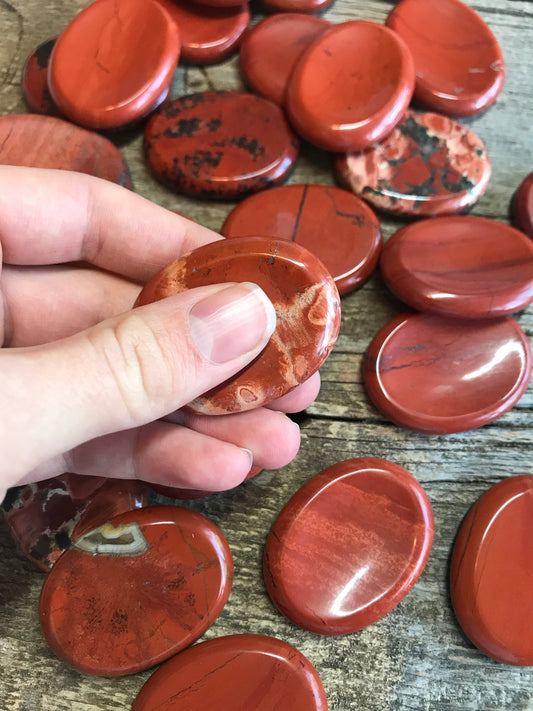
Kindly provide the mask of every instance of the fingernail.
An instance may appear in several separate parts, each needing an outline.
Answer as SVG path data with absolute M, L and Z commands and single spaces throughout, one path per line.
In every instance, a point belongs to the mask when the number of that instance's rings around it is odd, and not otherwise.
M 214 363 L 224 363 L 253 351 L 260 349 L 265 345 L 276 327 L 276 315 L 273 305 L 262 290 L 256 284 L 247 283 L 233 284 L 210 295 L 194 305 L 189 314 L 189 327 L 192 340 L 199 353 L 206 359 Z
M 248 475 L 253 465 L 253 455 L 252 451 L 246 448 L 241 448 L 243 452 L 244 452 L 248 455 L 250 460 L 250 465 L 246 475 Z

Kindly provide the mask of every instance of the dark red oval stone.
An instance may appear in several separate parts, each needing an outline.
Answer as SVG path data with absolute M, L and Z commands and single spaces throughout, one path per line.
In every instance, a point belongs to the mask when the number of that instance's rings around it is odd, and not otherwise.
M 147 488 L 142 482 L 72 474 L 67 473 L 55 478 L 10 489 L 0 507 L 9 530 L 22 553 L 46 573 L 52 567 L 62 553 L 69 548 L 78 537 L 116 515 L 147 506 Z
M 533 301 L 533 242 L 519 231 L 503 223 L 480 217 L 458 216 L 419 221 L 401 229 L 390 238 L 383 249 L 380 264 L 382 275 L 388 287 L 401 299 L 418 310 L 444 315 L 468 319 L 492 318 L 512 313 L 524 308 Z
M 510 317 L 479 321 L 468 321 L 440 317 L 428 314 L 410 314 L 398 316 L 381 329 L 370 344 L 364 363 L 364 378 L 368 393 L 378 408 L 395 423 L 412 429 L 430 433 L 450 433 L 473 429 L 494 420 L 516 404 L 526 389 L 531 376 L 531 350 L 526 336 L 518 324 Z
M 144 141 L 146 157 L 155 174 L 162 182 L 179 191 L 194 196 L 218 199 L 229 199 L 273 185 L 285 179 L 292 168 L 298 154 L 298 140 L 290 128 L 280 108 L 271 102 L 248 93 L 211 91 L 183 97 L 170 102 L 159 109 L 146 125 Z
M 267 539 L 264 561 L 265 582 L 270 595 L 280 611 L 297 624 L 316 633 L 332 635 L 354 632 L 372 624 L 392 610 L 406 595 L 419 577 L 427 561 L 433 541 L 433 516 L 430 502 L 420 484 L 402 467 L 382 459 L 372 458 L 358 458 L 335 464 L 312 478 L 290 499 L 277 518 Z
M 408 106 L 414 89 L 414 64 L 407 47 L 397 34 L 377 23 L 362 21 L 352 21 L 336 25 L 333 29 L 314 41 L 299 59 L 289 81 L 285 101 L 289 117 L 296 130 L 305 138 L 316 145 L 330 151 L 364 150 L 388 135 L 401 118 Z
M 531 534 L 531 523 L 533 519 L 533 475 L 513 476 L 498 483 L 485 492 L 471 509 L 462 525 L 453 550 L 450 580 L 452 602 L 458 620 L 466 635 L 481 651 L 498 661 L 511 665 L 533 666 L 533 609 L 531 595 L 533 587 L 533 538 Z
M 254 91 L 282 106 L 289 78 L 299 58 L 312 41 L 333 26 L 326 20 L 312 16 L 295 13 L 276 14 L 260 21 L 244 35 L 239 54 L 240 66 L 245 79 Z
M 120 151 L 111 141 L 96 133 L 85 130 L 59 118 L 30 114 L 11 114 L 0 117 L 0 164 L 42 168 L 49 168 L 75 171 L 106 179 L 128 188 L 132 187 L 131 178 L 127 164 Z
M 201 514 L 175 506 L 145 508 L 119 516 L 76 541 L 74 547 L 63 554 L 52 569 L 43 586 L 40 602 L 40 621 L 46 639 L 55 654 L 69 665 L 84 672 L 106 676 L 116 676 L 133 673 L 160 663 L 184 648 L 200 636 L 215 620 L 226 603 L 232 583 L 233 565 L 230 550 L 220 530 Z
M 277 13 L 309 13 L 322 12 L 332 4 L 333 0 L 261 0 L 261 4 L 270 12 Z
M 180 60 L 198 65 L 208 64 L 220 61 L 231 54 L 236 48 L 250 21 L 250 10 L 247 2 L 236 7 L 202 7 L 186 0 L 158 0 L 178 24 L 181 46 Z
M 453 214 L 471 208 L 483 194 L 488 184 L 491 172 L 488 154 L 483 143 L 471 130 L 447 117 L 430 113 L 418 114 L 408 110 L 402 119 L 386 139 L 363 152 L 340 154 L 336 160 L 336 172 L 341 184 L 369 202 L 373 206 L 391 214 L 422 216 L 429 216 Z
M 48 115 L 58 115 L 59 112 L 53 100 L 48 88 L 47 77 L 48 66 L 51 53 L 56 42 L 56 38 L 52 38 L 40 44 L 27 58 L 23 67 L 22 74 L 22 90 L 27 103 L 32 110 L 38 113 Z
M 531 238 L 533 238 L 533 171 L 522 182 L 514 196 L 512 204 L 512 210 L 513 224 Z
M 74 122 L 91 128 L 110 129 L 128 125 L 143 117 L 159 104 L 162 96 L 166 96 L 179 57 L 180 45 L 177 25 L 159 3 L 149 0 L 130 0 L 118 3 L 114 0 L 101 0 L 90 4 L 75 17 L 58 38 L 51 56 L 48 73 L 48 85 L 53 98 L 60 110 Z
M 217 492 L 201 490 L 180 488 L 162 485 L 155 483 L 147 483 L 155 492 L 167 497 L 182 500 L 191 500 L 205 497 Z M 252 478 L 264 470 L 257 466 L 252 466 L 252 467 L 245 480 Z
M 312 375 L 327 358 L 336 340 L 340 325 L 340 299 L 333 280 L 319 260 L 304 248 L 291 242 L 257 237 L 243 237 L 215 242 L 199 248 L 170 264 L 150 280 L 138 297 L 135 306 L 153 302 L 182 291 L 204 285 L 228 282 L 253 282 L 261 287 L 274 305 L 277 315 L 277 328 L 262 353 L 233 379 L 202 395 L 187 406 L 189 410 L 203 414 L 222 414 L 246 410 L 263 405 L 282 396 Z
M 401 0 L 390 13 L 386 22 L 406 43 L 413 56 L 416 72 L 415 98 L 432 110 L 452 116 L 465 116 L 481 112 L 495 101 L 503 88 L 505 76 L 505 66 L 501 49 L 491 30 L 474 10 L 459 0 L 440 0 L 436 2 L 421 2 L 417 0 Z
M 206 711 L 211 708 L 220 711 L 255 711 L 261 709 L 268 711 L 327 711 L 327 701 L 320 678 L 311 663 L 296 649 L 282 640 L 265 636 L 248 634 L 222 637 L 201 643 L 179 654 L 155 672 L 142 688 L 132 707 L 132 711 L 177 711 L 176 698 L 180 706 L 189 711 Z
M 373 271 L 377 263 L 382 244 L 380 224 L 371 209 L 358 198 L 337 187 L 309 184 L 277 187 L 251 196 L 239 203 L 231 212 L 222 226 L 221 233 L 227 237 L 237 237 L 255 234 L 288 240 L 302 245 L 320 259 L 333 277 L 339 292 L 344 294 L 361 285 Z
M 230 7 L 234 7 L 242 5 L 242 0 L 194 0 L 194 3 L 198 5 L 200 8 L 204 7 L 225 8 Z

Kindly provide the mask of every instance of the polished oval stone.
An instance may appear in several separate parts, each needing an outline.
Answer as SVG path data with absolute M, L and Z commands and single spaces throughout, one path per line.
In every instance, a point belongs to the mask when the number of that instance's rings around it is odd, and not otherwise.
M 253 195 L 242 201 L 229 213 L 220 232 L 227 237 L 237 237 L 258 234 L 262 236 L 285 239 L 300 244 L 318 257 L 333 277 L 340 294 L 344 294 L 361 285 L 376 267 L 382 245 L 381 228 L 376 216 L 360 199 L 341 189 L 330 186 L 308 184 L 283 186 Z
M 236 7 L 242 5 L 242 0 L 191 0 L 201 8 L 204 7 L 212 7 L 219 8 Z
M 290 119 L 296 129 L 304 138 L 318 146 L 331 151 L 363 150 L 385 137 L 399 121 L 409 104 L 414 88 L 414 65 L 407 47 L 398 35 L 382 25 L 364 21 L 352 21 L 337 25 L 329 32 L 315 40 L 299 59 L 289 81 L 285 101 Z
M 40 622 L 46 640 L 55 654 L 66 663 L 83 672 L 106 676 L 117 676 L 136 672 L 164 661 L 196 640 L 216 619 L 227 601 L 232 583 L 233 565 L 230 550 L 220 530 L 201 514 L 180 507 L 164 506 L 145 508 L 116 517 L 102 526 L 77 539 L 72 549 L 65 552 L 56 563 L 44 583 L 40 600 Z
M 440 317 L 428 314 L 409 314 L 398 316 L 381 329 L 370 344 L 364 360 L 364 380 L 368 392 L 377 407 L 395 423 L 416 430 L 429 433 L 445 433 L 460 432 L 478 427 L 494 420 L 516 404 L 526 389 L 531 375 L 531 350 L 526 336 L 518 324 L 510 317 L 479 321 L 467 321 Z
M 114 0 L 100 0 L 89 5 L 76 16 L 59 37 L 52 53 L 48 73 L 48 82 L 52 97 L 62 112 L 73 121 L 89 128 L 108 129 L 121 127 L 132 123 L 148 114 L 166 96 L 179 56 L 180 44 L 177 26 L 160 4 L 151 0 L 129 0 L 118 3 Z
M 433 542 L 433 514 L 427 495 L 414 477 L 401 467 L 391 462 L 376 458 L 357 458 L 335 464 L 312 478 L 290 499 L 277 518 L 267 539 L 264 558 L 265 584 L 275 605 L 293 622 L 316 633 L 332 635 L 354 632 L 374 623 L 395 607 L 411 589 L 425 566 Z
M 432 110 L 454 116 L 463 116 L 476 114 L 484 110 L 496 100 L 503 87 L 505 76 L 505 66 L 501 49 L 491 30 L 474 10 L 459 0 L 440 0 L 436 2 L 421 2 L 417 0 L 403 0 L 396 5 L 387 18 L 386 24 L 403 38 L 412 54 L 416 71 L 415 98 Z
M 492 318 L 512 313 L 524 308 L 533 301 L 533 242 L 518 230 L 498 221 L 472 216 L 458 216 L 419 221 L 403 227 L 388 240 L 381 255 L 380 266 L 382 275 L 387 285 L 395 295 L 416 309 L 438 314 L 468 319 Z
M 205 497 L 218 492 L 174 487 L 151 482 L 147 484 L 157 493 L 167 497 L 182 500 L 191 500 Z M 252 478 L 263 471 L 262 467 L 253 466 L 245 479 L 246 480 Z
M 513 198 L 512 207 L 512 212 L 513 224 L 519 229 L 531 238 L 533 238 L 533 172 L 526 177 L 520 185 Z
M 82 129 L 69 122 L 57 118 L 32 114 L 11 114 L 0 117 L 0 164 L 76 171 L 108 180 L 128 188 L 132 187 L 131 178 L 128 166 L 120 151 L 111 141 L 96 133 Z
M 295 13 L 273 15 L 262 20 L 244 35 L 239 52 L 240 66 L 246 81 L 254 91 L 282 106 L 286 88 L 290 76 L 299 58 L 312 41 L 333 26 L 326 20 L 312 16 Z
M 143 289 L 136 302 L 136 306 L 153 302 L 184 290 L 206 285 L 229 282 L 252 282 L 259 285 L 273 303 L 277 316 L 276 329 L 262 353 L 233 379 L 202 395 L 187 406 L 189 410 L 203 414 L 224 414 L 246 410 L 260 406 L 280 397 L 311 376 L 327 358 L 336 340 L 340 326 L 340 299 L 333 280 L 320 261 L 303 247 L 291 242 L 258 237 L 242 237 L 206 244 L 170 264 L 152 278 Z
M 352 152 L 338 155 L 336 159 L 336 172 L 341 184 L 369 202 L 372 206 L 392 214 L 414 216 L 431 216 L 452 214 L 470 209 L 483 194 L 489 182 L 491 171 L 488 154 L 482 141 L 468 128 L 447 117 L 431 113 L 417 113 L 408 111 L 386 139 L 363 152 Z
M 247 2 L 236 7 L 202 7 L 186 0 L 158 0 L 174 19 L 179 29 L 181 48 L 180 59 L 185 62 L 200 65 L 218 62 L 228 56 L 236 49 L 242 35 L 250 21 L 250 10 Z
M 311 13 L 322 12 L 332 4 L 333 0 L 261 0 L 261 4 L 267 11 L 275 13 Z
M 57 38 L 52 38 L 40 44 L 27 58 L 24 64 L 22 72 L 22 89 L 24 97 L 27 103 L 32 110 L 38 113 L 48 115 L 58 115 L 58 110 L 53 100 L 48 88 L 47 75 L 50 56 Z
M 142 688 L 132 707 L 132 711 L 175 711 L 177 698 L 180 706 L 188 711 L 206 711 L 211 708 L 220 711 L 255 711 L 261 709 L 268 711 L 327 711 L 327 701 L 321 681 L 315 669 L 303 654 L 287 643 L 279 639 L 258 635 L 247 634 L 222 637 L 203 642 L 179 654 L 155 672 Z
M 285 179 L 292 168 L 298 154 L 299 143 L 278 106 L 266 100 L 248 93 L 211 91 L 186 96 L 167 103 L 150 119 L 145 129 L 144 144 L 146 157 L 156 176 L 166 185 L 189 195 L 217 199 L 231 199 L 278 183 Z
M 66 473 L 55 478 L 9 489 L 0 508 L 12 537 L 16 542 L 21 552 L 41 569 L 48 572 L 63 552 L 68 549 L 79 536 L 104 523 L 112 517 L 147 505 L 147 488 L 142 482 Z
M 481 651 L 498 661 L 513 665 L 533 666 L 533 606 L 531 594 L 533 587 L 533 538 L 531 534 L 531 523 L 533 519 L 533 475 L 522 475 L 508 478 L 493 486 L 481 496 L 469 512 L 461 527 L 452 555 L 450 582 L 452 601 L 457 618 L 466 635 Z

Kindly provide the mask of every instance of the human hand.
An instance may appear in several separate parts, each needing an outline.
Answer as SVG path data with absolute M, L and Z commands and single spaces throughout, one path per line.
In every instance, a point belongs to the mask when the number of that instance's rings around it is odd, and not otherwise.
M 283 413 L 305 409 L 317 395 L 320 381 L 317 374 L 285 396 L 263 408 L 225 416 L 196 416 L 176 410 L 239 371 L 263 349 L 276 323 L 273 308 L 260 289 L 251 285 L 215 285 L 192 290 L 131 311 L 142 284 L 170 261 L 221 236 L 113 184 L 76 173 L 0 166 L 0 291 L 0 452 L 0 502 L 6 488 L 70 472 L 146 480 L 183 488 L 218 490 L 234 487 L 246 477 L 253 463 L 266 469 L 287 465 L 299 449 L 299 428 Z

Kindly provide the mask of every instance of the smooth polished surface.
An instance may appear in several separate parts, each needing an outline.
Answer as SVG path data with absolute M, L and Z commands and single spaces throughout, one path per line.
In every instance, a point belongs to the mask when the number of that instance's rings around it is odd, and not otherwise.
M 129 168 L 119 149 L 107 139 L 94 132 L 88 131 L 58 118 L 32 114 L 10 114 L 0 117 L 0 164 L 42 168 L 50 168 L 75 171 L 106 179 L 128 188 L 132 186 Z
M 180 706 L 188 711 L 204 711 L 211 709 L 226 711 L 327 711 L 328 706 L 321 680 L 309 660 L 295 648 L 280 639 L 259 635 L 244 634 L 227 636 L 201 643 L 176 656 L 155 672 L 141 690 L 132 707 L 132 711 L 172 711 Z
M 250 196 L 235 207 L 225 220 L 220 232 L 226 237 L 237 237 L 257 234 L 262 236 L 285 239 L 302 245 L 320 259 L 333 277 L 340 294 L 344 294 L 361 285 L 370 275 L 376 266 L 382 244 L 381 230 L 378 220 L 370 208 L 358 198 L 343 190 L 331 186 L 306 184 L 279 187 Z
M 55 37 L 42 43 L 34 50 L 30 54 L 26 60 L 22 72 L 22 90 L 26 101 L 31 109 L 37 113 L 54 116 L 58 114 L 58 110 L 52 98 L 48 88 L 47 75 L 48 67 L 50 56 L 56 41 Z
M 521 475 L 508 478 L 494 485 L 478 499 L 463 522 L 453 550 L 450 578 L 451 597 L 457 618 L 466 635 L 484 653 L 500 662 L 523 666 L 533 666 L 533 607 L 531 593 L 533 586 L 533 538 L 531 534 L 531 522 L 533 518 L 533 475 Z
M 489 157 L 482 141 L 468 128 L 447 117 L 431 113 L 417 113 L 408 110 L 401 121 L 383 141 L 363 152 L 351 152 L 337 156 L 335 167 L 337 176 L 343 185 L 368 201 L 372 206 L 392 214 L 414 216 L 430 216 L 451 214 L 470 209 L 479 199 L 487 187 L 491 173 Z
M 230 199 L 277 184 L 287 177 L 297 157 L 300 142 L 290 128 L 280 108 L 271 102 L 247 93 L 210 91 L 180 98 L 166 104 L 148 121 L 144 136 L 145 155 L 155 175 L 164 183 L 178 191 L 195 196 L 214 199 Z
M 80 536 L 115 516 L 147 505 L 147 489 L 142 482 L 72 474 L 68 473 L 55 478 L 10 489 L 0 508 L 10 532 L 22 553 L 47 573 L 63 552 Z
M 291 121 L 298 132 L 311 143 L 330 151 L 364 150 L 385 137 L 400 120 L 411 99 L 414 87 L 414 65 L 409 51 L 401 38 L 384 26 L 367 21 L 354 21 L 340 24 L 330 32 L 314 41 L 300 58 L 289 80 L 285 103 Z
M 403 227 L 388 240 L 381 255 L 380 270 L 387 285 L 396 296 L 416 309 L 446 316 L 471 319 L 492 318 L 513 313 L 527 307 L 533 300 L 533 242 L 521 232 L 503 223 L 474 216 L 458 216 L 423 220 Z
M 264 574 L 268 591 L 275 605 L 293 622 L 316 633 L 329 635 L 355 632 L 377 621 L 393 609 L 408 593 L 424 569 L 432 546 L 434 529 L 431 505 L 422 487 L 405 469 L 389 461 L 376 458 L 358 458 L 335 464 L 312 478 L 290 499 L 277 518 L 267 539 L 264 558 Z
M 193 489 L 180 488 L 162 485 L 152 482 L 148 484 L 155 492 L 164 496 L 180 500 L 189 500 L 203 498 L 214 493 L 209 491 Z M 246 480 L 252 478 L 261 472 L 262 468 L 257 466 L 253 466 L 246 477 Z
M 368 348 L 364 363 L 364 378 L 367 391 L 377 407 L 396 424 L 429 433 L 446 433 L 459 432 L 484 425 L 500 416 L 516 404 L 526 389 L 531 376 L 531 350 L 526 336 L 518 324 L 509 317 L 480 321 L 466 321 L 416 313 L 397 317 L 379 331 Z
M 274 305 L 277 316 L 277 326 L 267 345 L 260 355 L 233 379 L 206 393 L 187 405 L 189 410 L 203 414 L 221 414 L 242 411 L 261 406 L 284 395 L 313 374 L 327 358 L 336 340 L 340 325 L 340 298 L 332 278 L 318 259 L 301 246 L 287 241 L 256 237 L 243 237 L 211 243 L 199 248 L 170 264 L 150 280 L 137 299 L 136 306 L 154 302 L 173 294 L 204 285 L 231 282 L 253 282 L 261 287 Z
M 48 82 L 52 97 L 62 112 L 74 122 L 90 128 L 107 129 L 122 127 L 137 121 L 151 111 L 166 93 L 178 61 L 180 46 L 177 25 L 160 5 L 152 0 L 100 0 L 89 5 L 75 17 L 58 38 L 49 63 Z
M 198 65 L 209 64 L 220 61 L 229 55 L 236 49 L 242 35 L 250 21 L 250 12 L 248 3 L 246 2 L 237 7 L 205 7 L 186 0 L 157 0 L 169 13 L 175 21 L 179 29 L 181 49 L 180 60 Z
M 236 7 L 242 5 L 242 0 L 195 0 L 191 0 L 191 4 L 194 1 L 195 4 L 198 4 L 199 7 L 210 7 L 219 8 Z
M 324 11 L 332 4 L 333 0 L 261 0 L 261 5 L 268 11 L 274 13 L 319 13 Z
M 227 601 L 232 583 L 233 565 L 228 544 L 219 529 L 204 516 L 180 507 L 158 505 L 118 516 L 77 540 L 73 548 L 62 555 L 46 579 L 41 594 L 39 611 L 41 626 L 47 642 L 58 657 L 71 666 L 83 672 L 105 676 L 116 676 L 133 673 L 164 661 L 196 640 L 216 619 Z
M 291 74 L 299 58 L 312 41 L 333 26 L 326 19 L 295 13 L 275 14 L 260 21 L 244 35 L 239 52 L 240 68 L 247 83 L 256 92 L 280 105 L 283 105 L 286 87 Z
M 523 180 L 513 198 L 512 205 L 512 212 L 513 224 L 531 238 L 533 238 L 533 171 Z
M 505 64 L 500 45 L 485 21 L 471 8 L 458 0 L 440 0 L 436 2 L 425 2 L 418 0 L 402 0 L 393 9 L 387 19 L 387 25 L 404 39 L 413 56 L 416 72 L 415 98 L 432 110 L 454 116 L 465 116 L 479 113 L 495 102 L 503 87 L 505 78 Z

